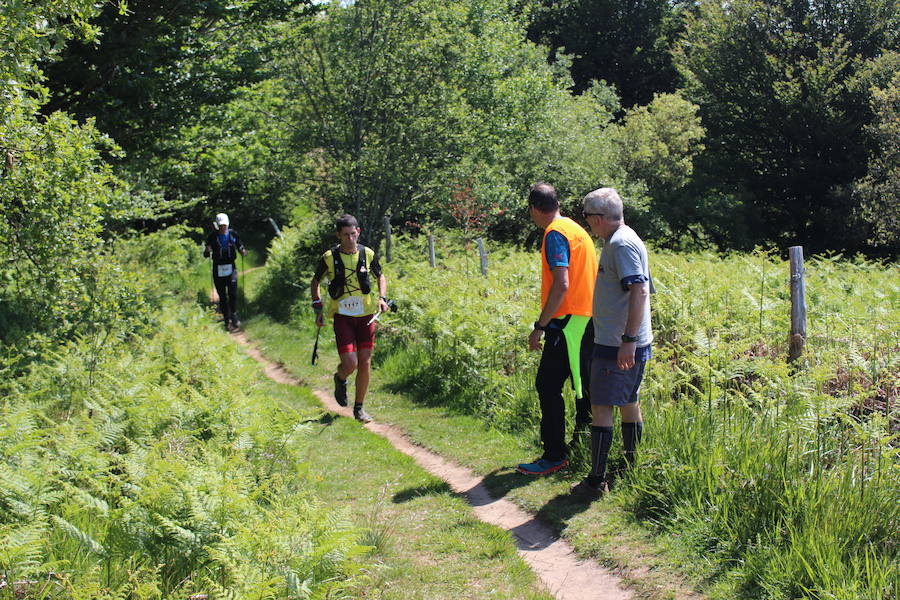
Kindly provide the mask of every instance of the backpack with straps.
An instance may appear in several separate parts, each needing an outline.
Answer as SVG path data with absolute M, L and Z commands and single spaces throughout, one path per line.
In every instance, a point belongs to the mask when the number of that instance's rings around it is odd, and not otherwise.
M 346 280 L 345 267 L 343 261 L 340 256 L 340 246 L 336 245 L 331 250 L 334 267 L 334 276 L 328 285 L 328 290 L 329 296 L 333 299 L 338 299 L 344 294 L 346 286 Z M 368 295 L 371 291 L 371 283 L 367 267 L 366 252 L 366 247 L 357 243 L 359 254 L 357 265 L 355 269 L 359 283 L 360 290 L 363 295 Z

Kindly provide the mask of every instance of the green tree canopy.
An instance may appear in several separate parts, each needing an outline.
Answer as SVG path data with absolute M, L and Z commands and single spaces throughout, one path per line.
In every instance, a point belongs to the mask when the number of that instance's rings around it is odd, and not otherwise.
M 52 97 L 43 110 L 47 113 L 62 109 L 81 120 L 93 117 L 101 131 L 111 136 L 128 154 L 138 160 L 165 151 L 167 138 L 178 135 L 182 127 L 194 123 L 204 106 L 222 104 L 233 98 L 237 87 L 266 78 L 269 74 L 265 68 L 268 41 L 263 31 L 267 22 L 284 18 L 295 11 L 303 13 L 310 8 L 311 0 L 242 0 L 235 2 L 220 0 L 197 1 L 129 0 L 124 11 L 111 4 L 104 4 L 92 24 L 102 31 L 101 37 L 74 41 L 65 48 L 57 59 L 44 65 Z
M 510 1 L 444 3 L 437 0 L 419 0 L 401 3 L 369 0 L 346 5 L 334 2 L 318 20 L 302 23 L 286 32 L 281 65 L 291 96 L 299 149 L 320 153 L 324 166 L 317 195 L 326 201 L 329 212 L 353 212 L 378 240 L 381 218 L 389 212 L 395 221 L 440 218 L 456 191 L 467 186 L 489 210 L 503 211 L 520 206 L 526 186 L 536 178 L 551 179 L 566 169 L 558 162 L 565 152 L 556 147 L 558 129 L 551 118 L 562 119 L 563 105 L 575 109 L 564 89 L 571 81 L 556 76 L 537 47 L 523 42 L 525 25 L 510 18 Z M 609 112 L 597 101 L 597 117 L 578 130 L 609 120 Z M 594 171 L 604 169 L 604 157 L 594 155 Z
M 624 107 L 648 104 L 657 92 L 674 92 L 677 84 L 677 72 L 672 62 L 670 51 L 681 28 L 681 2 L 666 0 L 537 0 L 523 3 L 530 14 L 528 38 L 551 48 L 551 60 L 555 60 L 557 52 L 572 55 L 571 72 L 576 93 L 588 89 L 593 81 L 605 80 L 619 92 Z
M 872 224 L 869 243 L 888 252 L 897 253 L 900 249 L 900 72 L 888 86 L 874 89 L 872 95 L 872 108 L 876 118 L 868 128 L 878 145 L 870 161 L 868 174 L 858 182 L 856 191 L 860 199 L 859 211 L 862 221 Z M 900 60 L 900 55 L 895 55 L 894 60 Z
M 814 251 L 830 248 L 859 249 L 866 239 L 863 228 L 853 226 L 852 182 L 865 175 L 870 142 L 864 128 L 872 119 L 868 92 L 875 78 L 890 76 L 871 67 L 887 49 L 896 48 L 900 25 L 898 4 L 891 0 L 871 0 L 856 2 L 802 2 L 741 0 L 727 3 L 704 1 L 687 23 L 687 30 L 675 59 L 686 81 L 686 95 L 701 107 L 701 115 L 708 134 L 702 168 L 711 185 L 744 196 L 761 219 L 762 230 L 756 233 L 758 241 L 768 240 L 781 244 L 802 244 Z

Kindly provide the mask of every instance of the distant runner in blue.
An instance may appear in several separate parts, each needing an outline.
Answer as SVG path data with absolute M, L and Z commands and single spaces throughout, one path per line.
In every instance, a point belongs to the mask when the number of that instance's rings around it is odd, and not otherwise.
M 219 298 L 219 309 L 224 318 L 224 325 L 227 330 L 240 328 L 240 323 L 237 313 L 237 270 L 235 262 L 237 253 L 246 254 L 246 250 L 235 231 L 229 228 L 229 219 L 226 213 L 218 213 L 213 223 L 217 230 L 207 237 L 204 257 L 212 259 L 212 272 L 214 284 Z

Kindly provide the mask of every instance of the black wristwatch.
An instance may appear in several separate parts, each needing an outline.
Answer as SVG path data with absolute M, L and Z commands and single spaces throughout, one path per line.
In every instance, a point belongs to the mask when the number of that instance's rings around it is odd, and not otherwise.
M 535 321 L 533 325 L 534 330 L 546 331 L 547 327 L 540 325 L 539 321 Z
M 637 336 L 632 336 L 625 334 L 624 333 L 621 337 L 621 341 L 624 343 L 630 343 L 637 342 L 638 340 Z

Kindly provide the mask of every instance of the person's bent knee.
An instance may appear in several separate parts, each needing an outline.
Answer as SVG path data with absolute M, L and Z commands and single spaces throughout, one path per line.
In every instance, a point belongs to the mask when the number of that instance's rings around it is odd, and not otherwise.
M 352 352 L 348 352 L 340 354 L 340 358 L 341 364 L 345 370 L 354 371 L 358 366 L 358 360 L 356 354 Z

